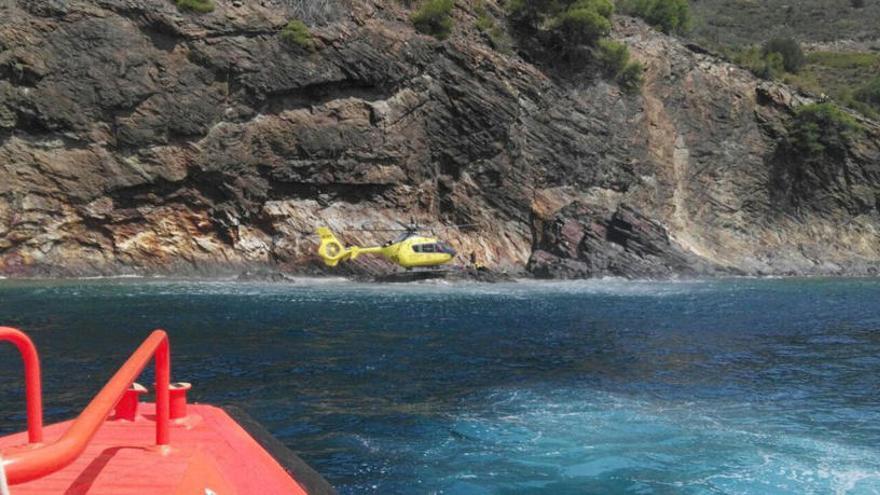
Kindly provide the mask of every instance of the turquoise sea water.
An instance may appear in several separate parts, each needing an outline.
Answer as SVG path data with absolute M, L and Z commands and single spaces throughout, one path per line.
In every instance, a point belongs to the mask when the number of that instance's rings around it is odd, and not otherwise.
M 25 328 L 39 346 L 44 364 L 46 414 L 51 421 L 73 417 L 153 327 L 164 327 L 172 334 L 173 378 L 194 382 L 193 400 L 241 405 L 346 493 L 455 494 L 521 493 L 562 494 L 598 493 L 740 494 L 880 493 L 880 280 L 740 280 L 659 282 L 594 281 L 484 285 L 477 284 L 351 285 L 336 281 L 303 281 L 293 284 L 144 280 L 37 282 L 0 281 L 0 323 Z M 0 348 L 0 433 L 24 429 L 19 362 L 11 346 Z

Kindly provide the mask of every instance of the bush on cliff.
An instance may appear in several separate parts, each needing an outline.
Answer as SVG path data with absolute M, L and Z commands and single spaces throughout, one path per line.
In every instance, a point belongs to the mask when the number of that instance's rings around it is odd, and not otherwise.
M 613 79 L 627 92 L 636 90 L 642 85 L 642 64 L 629 61 L 629 51 L 625 45 L 605 38 L 611 31 L 611 18 L 614 12 L 614 4 L 609 0 L 512 0 L 508 5 L 510 20 L 529 40 L 540 39 L 546 51 L 542 55 L 554 54 L 557 58 L 571 66 L 594 64 L 604 73 L 605 77 Z
M 644 69 L 642 64 L 637 61 L 627 63 L 621 72 L 617 75 L 616 80 L 619 85 L 627 92 L 632 93 L 636 93 L 641 87 L 644 80 L 643 75 Z
M 302 21 L 295 19 L 288 22 L 288 24 L 281 30 L 280 35 L 281 39 L 291 44 L 307 50 L 313 50 L 315 46 L 315 43 L 310 31 L 306 25 Z
M 856 100 L 872 107 L 876 110 L 880 110 L 880 77 L 876 77 L 867 83 L 856 91 L 854 96 Z
M 555 35 L 565 39 L 559 40 L 571 44 L 592 43 L 609 32 L 611 27 L 610 18 L 613 12 L 613 5 L 610 0 L 512 0 L 508 5 L 511 21 L 518 26 L 525 27 Z
M 763 55 L 767 57 L 775 53 L 779 55 L 782 59 L 782 64 L 786 72 L 796 73 L 804 64 L 806 60 L 799 43 L 793 39 L 789 38 L 775 38 L 768 41 L 763 45 L 762 50 Z
M 524 39 L 537 40 L 548 50 L 543 56 L 556 55 L 557 58 L 569 62 L 581 62 L 586 49 L 610 32 L 613 6 L 610 0 L 512 0 L 508 5 L 510 19 Z
M 840 104 L 858 111 L 874 119 L 880 118 L 880 96 L 871 97 L 871 95 L 880 95 L 880 81 L 877 75 L 880 70 L 880 53 L 870 52 L 839 52 L 813 51 L 806 55 L 806 62 L 797 74 L 787 74 L 782 78 L 785 82 L 793 85 L 802 91 L 818 96 L 824 94 Z
M 596 60 L 599 66 L 604 72 L 610 76 L 615 77 L 623 70 L 629 59 L 629 50 L 624 44 L 608 39 L 603 39 L 598 42 L 594 51 Z
M 613 11 L 613 5 L 608 0 L 580 0 L 570 5 L 568 9 L 558 14 L 553 21 L 553 26 L 561 35 L 566 46 L 592 44 L 601 38 L 608 35 L 611 29 L 611 23 L 610 18 Z
M 795 41 L 788 39 L 783 43 L 772 40 L 761 46 L 733 47 L 721 47 L 722 51 L 728 60 L 749 70 L 757 76 L 769 80 L 779 80 L 796 88 L 801 92 L 823 99 L 831 99 L 840 105 L 853 109 L 873 119 L 880 119 L 880 79 L 877 75 L 880 64 L 880 53 L 866 52 L 813 51 L 804 54 Z
M 849 143 L 861 130 L 860 125 L 850 116 L 834 104 L 829 102 L 810 104 L 799 107 L 796 111 L 789 130 L 789 141 L 792 146 L 793 150 L 807 159 L 813 159 L 824 155 L 845 153 Z
M 628 48 L 624 44 L 608 39 L 602 39 L 598 41 L 594 54 L 595 60 L 604 73 L 606 77 L 613 79 L 625 90 L 629 92 L 637 90 L 641 85 L 643 81 L 642 75 L 643 71 L 642 65 L 638 62 L 631 62 Z
M 511 21 L 516 25 L 536 28 L 538 22 L 542 16 L 548 14 L 554 6 L 554 2 L 546 0 L 510 0 L 507 5 Z
M 483 1 L 481 0 L 476 3 L 475 10 L 477 17 L 476 26 L 480 31 L 485 32 L 493 29 L 496 25 L 493 19 L 489 14 Z
M 688 0 L 624 0 L 618 4 L 622 12 L 639 17 L 666 33 L 683 33 L 689 29 L 691 18 Z
M 176 0 L 176 4 L 179 10 L 196 12 L 197 13 L 208 13 L 213 11 L 215 7 L 212 0 Z
M 772 52 L 761 57 L 759 63 L 752 72 L 759 76 L 768 80 L 772 80 L 780 77 L 785 71 L 784 58 L 780 53 Z
M 785 71 L 783 55 L 775 52 L 766 53 L 760 48 L 756 46 L 752 46 L 746 48 L 734 50 L 728 52 L 729 57 L 735 63 L 749 70 L 755 75 L 764 79 L 771 80 L 781 77 Z
M 454 0 L 427 0 L 420 8 L 413 13 L 411 20 L 416 30 L 424 34 L 428 34 L 442 40 L 448 37 L 451 33 L 453 24 L 451 15 L 454 4 Z
M 481 0 L 475 5 L 475 11 L 477 18 L 475 25 L 479 31 L 488 37 L 491 46 L 495 49 L 503 53 L 510 53 L 512 50 L 512 41 L 502 27 L 497 24 L 495 20 L 490 14 L 484 2 Z

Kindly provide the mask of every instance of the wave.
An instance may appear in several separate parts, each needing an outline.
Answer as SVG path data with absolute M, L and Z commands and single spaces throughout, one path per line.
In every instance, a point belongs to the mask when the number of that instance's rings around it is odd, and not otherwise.
M 561 388 L 551 391 L 521 388 L 496 390 L 472 402 L 485 404 L 483 409 L 458 414 L 450 418 L 450 429 L 457 440 L 446 446 L 451 451 L 438 453 L 445 458 L 469 459 L 471 471 L 491 470 L 503 474 L 504 481 L 524 483 L 549 478 L 612 490 L 669 491 L 694 493 L 876 493 L 880 488 L 880 450 L 811 435 L 809 427 L 783 416 L 772 416 L 751 410 L 748 405 L 648 399 L 586 389 Z M 472 463 L 479 459 L 491 459 L 493 465 L 477 466 Z
M 95 276 L 86 276 L 70 278 L 64 280 L 86 280 L 84 281 L 93 280 L 125 280 L 129 279 L 138 280 L 167 279 L 168 277 L 161 275 L 151 275 L 129 274 L 116 274 L 118 275 Z

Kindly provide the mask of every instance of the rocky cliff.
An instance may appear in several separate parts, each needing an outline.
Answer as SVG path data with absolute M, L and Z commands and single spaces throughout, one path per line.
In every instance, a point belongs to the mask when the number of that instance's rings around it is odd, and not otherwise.
M 267 1 L 220 1 L 210 14 L 182 13 L 168 0 L 6 0 L 0 27 L 0 276 L 234 272 L 251 266 L 270 266 L 301 274 L 324 270 L 314 257 L 314 227 L 322 223 L 343 232 L 368 222 L 379 226 L 410 217 L 437 225 L 476 223 L 479 229 L 444 228 L 441 235 L 458 248 L 465 265 L 473 258 L 487 267 L 551 277 L 706 275 L 710 274 L 868 274 L 880 266 L 880 125 L 860 119 L 864 131 L 834 160 L 799 162 L 778 151 L 795 108 L 806 100 L 628 18 L 618 18 L 614 33 L 647 68 L 641 94 L 628 95 L 587 68 L 564 76 L 513 53 L 501 53 L 473 27 L 477 14 L 459 1 L 453 36 L 442 42 L 412 31 L 406 8 L 396 2 L 353 0 L 312 30 L 317 46 L 309 51 L 283 42 L 278 34 L 292 13 Z M 370 233 L 347 232 L 346 241 L 381 241 Z M 488 8 L 501 22 L 501 11 L 489 1 Z

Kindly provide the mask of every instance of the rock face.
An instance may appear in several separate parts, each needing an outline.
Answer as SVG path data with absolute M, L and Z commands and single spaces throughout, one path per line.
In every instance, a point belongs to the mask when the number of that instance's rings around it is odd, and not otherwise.
M 498 53 L 474 27 L 476 14 L 459 4 L 453 37 L 442 42 L 412 31 L 406 10 L 396 2 L 353 0 L 334 18 L 312 30 L 318 45 L 313 52 L 285 44 L 278 35 L 291 13 L 266 1 L 218 2 L 211 14 L 180 13 L 169 0 L 17 0 L 0 4 L 5 22 L 0 26 L 0 276 L 172 273 L 209 274 L 263 267 L 301 273 L 325 271 L 315 257 L 314 227 L 325 223 L 349 242 L 381 242 L 377 234 L 348 231 L 367 223 L 382 227 L 410 217 L 439 225 L 477 223 L 480 229 L 444 229 L 437 233 L 457 247 L 464 264 L 547 277 L 623 276 L 638 277 L 726 274 L 868 274 L 880 267 L 880 125 L 861 118 L 864 130 L 839 157 L 803 163 L 780 151 L 794 109 L 808 100 L 649 29 L 639 21 L 620 17 L 614 33 L 647 68 L 640 95 L 627 95 L 586 67 L 576 78 L 564 78 L 512 54 Z M 388 269 L 381 261 L 366 258 L 343 273 Z
M 546 224 L 529 264 L 529 269 L 535 276 L 545 278 L 584 278 L 607 275 L 635 278 L 639 277 L 668 278 L 677 275 L 697 276 L 736 273 L 731 269 L 724 269 L 711 265 L 692 253 L 686 251 L 672 241 L 666 228 L 658 222 L 646 217 L 637 210 L 621 202 L 613 213 L 586 203 L 575 202 L 559 211 L 554 221 Z

